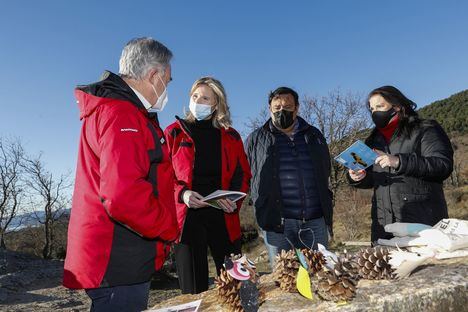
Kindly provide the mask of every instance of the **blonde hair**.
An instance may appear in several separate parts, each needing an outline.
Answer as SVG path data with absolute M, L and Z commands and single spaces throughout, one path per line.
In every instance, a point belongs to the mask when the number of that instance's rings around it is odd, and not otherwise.
M 212 119 L 212 123 L 214 127 L 218 129 L 222 127 L 228 129 L 232 124 L 226 93 L 224 88 L 220 81 L 214 78 L 210 77 L 202 77 L 194 82 L 189 93 L 190 97 L 196 89 L 201 85 L 207 86 L 212 90 L 215 95 L 215 108 L 214 115 Z M 185 119 L 189 122 L 195 122 L 195 118 L 192 113 L 188 110 L 185 115 Z

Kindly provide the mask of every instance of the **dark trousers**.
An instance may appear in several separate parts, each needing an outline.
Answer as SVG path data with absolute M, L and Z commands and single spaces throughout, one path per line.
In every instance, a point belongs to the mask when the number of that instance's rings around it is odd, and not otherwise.
M 109 287 L 104 288 L 86 289 L 86 293 L 91 298 L 92 302 L 90 312 L 112 312 L 116 311 L 127 312 L 139 312 L 147 309 L 149 293 L 150 282 L 146 282 L 139 284 L 129 285 Z
M 174 249 L 180 288 L 183 294 L 190 293 L 194 294 L 208 290 L 208 277 L 209 277 L 207 248 L 209 247 L 216 266 L 218 276 L 224 262 L 224 258 L 232 253 L 237 254 L 241 253 L 240 240 L 232 243 L 229 238 L 224 218 L 224 212 L 219 209 L 211 208 L 188 209 L 183 231 L 181 242 L 175 245 Z

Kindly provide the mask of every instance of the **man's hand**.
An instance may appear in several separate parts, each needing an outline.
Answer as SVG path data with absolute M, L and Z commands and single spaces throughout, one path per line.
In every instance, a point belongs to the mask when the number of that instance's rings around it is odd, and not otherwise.
M 400 163 L 399 157 L 385 153 L 379 150 L 374 149 L 374 150 L 378 155 L 378 156 L 375 161 L 375 165 L 376 164 L 383 168 L 390 167 L 396 169 L 399 167 Z
M 200 200 L 204 197 L 195 191 L 187 190 L 183 192 L 183 202 L 190 208 L 196 209 L 199 208 L 205 207 L 208 205 L 204 202 Z
M 357 182 L 363 180 L 366 175 L 366 171 L 364 170 L 360 170 L 356 171 L 349 169 L 349 171 L 348 171 L 351 178 L 353 180 Z

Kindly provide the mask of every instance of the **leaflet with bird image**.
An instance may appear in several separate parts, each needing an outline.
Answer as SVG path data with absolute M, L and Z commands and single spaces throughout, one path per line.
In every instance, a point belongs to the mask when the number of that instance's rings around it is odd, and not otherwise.
M 375 163 L 374 162 L 378 155 L 362 141 L 358 140 L 340 154 L 334 158 L 338 162 L 344 166 L 355 171 L 364 170 Z
M 218 190 L 201 199 L 201 202 L 202 201 L 215 208 L 223 210 L 222 209 L 222 208 L 218 203 L 217 201 L 221 199 L 228 199 L 234 202 L 238 201 L 246 196 L 246 193 L 236 191 L 222 190 Z

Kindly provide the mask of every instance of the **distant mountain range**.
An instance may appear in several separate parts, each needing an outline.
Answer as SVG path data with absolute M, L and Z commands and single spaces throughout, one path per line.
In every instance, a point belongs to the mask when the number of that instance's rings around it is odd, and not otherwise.
M 45 212 L 43 211 L 37 211 L 33 212 L 27 213 L 14 217 L 7 229 L 7 232 L 17 231 L 25 228 L 32 227 L 36 227 L 41 226 L 41 222 L 44 222 L 45 218 Z M 70 209 L 66 209 L 63 214 L 69 216 L 70 212 Z

